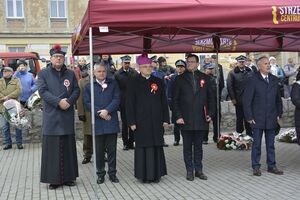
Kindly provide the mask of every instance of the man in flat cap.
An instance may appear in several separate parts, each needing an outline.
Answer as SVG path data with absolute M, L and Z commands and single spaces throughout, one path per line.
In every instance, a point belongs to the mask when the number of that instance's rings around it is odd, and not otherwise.
M 132 131 L 129 127 L 127 122 L 126 113 L 126 92 L 128 83 L 131 78 L 137 75 L 137 73 L 134 69 L 130 67 L 131 61 L 131 57 L 127 55 L 122 57 L 121 58 L 122 62 L 122 66 L 115 74 L 115 78 L 120 88 L 121 93 L 120 110 L 122 125 L 122 134 L 123 146 L 123 150 L 127 150 L 135 148 L 134 147 L 134 136 Z
M 170 75 L 170 80 L 168 83 L 167 89 L 168 101 L 171 112 L 172 110 L 172 115 L 171 119 L 173 124 L 174 124 L 173 130 L 174 136 L 174 141 L 173 145 L 176 146 L 178 146 L 180 141 L 180 133 L 179 126 L 176 122 L 175 116 L 173 112 L 173 105 L 172 105 L 174 89 L 174 84 L 176 77 L 184 73 L 186 69 L 186 62 L 183 60 L 180 59 L 175 62 L 176 69 L 176 73 Z
M 10 67 L 6 67 L 2 68 L 3 76 L 0 80 L 0 116 L 3 111 L 4 113 L 4 108 L 3 104 L 6 100 L 13 99 L 19 100 L 21 93 L 21 87 L 20 80 L 17 78 L 12 76 L 13 74 L 13 69 Z M 12 148 L 12 143 L 10 129 L 10 125 L 8 121 L 3 118 L 3 124 L 2 131 L 5 145 L 3 149 L 3 150 L 7 150 Z M 19 149 L 23 149 L 22 140 L 22 130 L 17 128 L 16 128 L 16 140 L 17 148 Z
M 165 86 L 162 80 L 152 75 L 151 74 L 153 69 L 151 65 L 152 60 L 146 56 L 148 55 L 142 55 L 137 58 L 137 63 L 139 68 L 140 74 L 129 81 L 126 100 L 126 112 L 128 124 L 134 133 L 135 141 L 134 176 L 143 182 L 149 183 L 150 182 L 159 182 L 161 177 L 167 174 L 166 165 L 163 147 L 164 142 L 163 138 L 164 126 L 167 126 L 169 122 L 169 114 L 165 90 Z
M 237 62 L 237 66 L 232 70 L 229 73 L 227 79 L 227 86 L 228 92 L 232 102 L 235 107 L 236 111 L 236 132 L 240 134 L 244 131 L 244 127 L 245 127 L 247 135 L 252 136 L 252 131 L 250 125 L 246 120 L 244 115 L 243 106 L 243 96 L 245 88 L 247 84 L 248 79 L 252 76 L 253 73 L 251 69 L 245 66 L 246 56 L 241 55 L 236 58 Z
M 43 122 L 42 131 L 43 135 L 42 146 L 41 175 L 41 182 L 50 184 L 48 189 L 55 189 L 60 186 L 64 185 L 71 186 L 75 186 L 75 181 L 78 176 L 78 170 L 74 124 L 74 105 L 79 97 L 80 91 L 74 71 L 67 69 L 64 63 L 65 59 L 65 52 L 62 51 L 60 45 L 55 45 L 50 51 L 51 58 L 50 59 L 51 62 L 38 74 L 38 82 L 37 82 L 39 94 L 43 100 Z

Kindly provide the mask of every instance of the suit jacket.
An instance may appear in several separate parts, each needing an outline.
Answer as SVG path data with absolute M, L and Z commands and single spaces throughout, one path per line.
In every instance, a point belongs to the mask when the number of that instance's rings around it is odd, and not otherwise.
M 275 129 L 277 125 L 277 116 L 281 117 L 282 113 L 282 101 L 278 84 L 278 78 L 270 73 L 268 74 L 269 84 L 264 80 L 261 73 L 257 72 L 250 78 L 245 89 L 243 100 L 243 106 L 245 117 L 247 121 L 254 119 L 256 124 L 251 124 L 252 128 L 267 129 Z
M 95 134 L 97 135 L 114 134 L 120 132 L 117 110 L 119 106 L 120 102 L 120 92 L 118 84 L 115 80 L 110 78 L 106 78 L 105 83 L 107 84 L 107 88 L 105 89 L 94 79 L 94 101 L 95 123 Z M 91 112 L 91 106 L 92 108 L 91 99 L 91 89 L 89 84 L 84 87 L 83 98 L 83 102 L 86 109 Z M 112 119 L 108 120 L 105 120 L 99 117 L 99 113 L 96 112 L 103 109 L 107 110 Z
M 184 119 L 185 124 L 179 126 L 183 130 L 208 130 L 208 123 L 205 118 L 205 109 L 208 116 L 212 117 L 215 112 L 215 101 L 216 99 L 211 86 L 211 82 L 209 76 L 197 70 L 193 73 L 186 71 L 181 75 L 176 77 L 175 82 L 173 93 L 173 111 L 175 115 L 176 120 L 180 118 Z

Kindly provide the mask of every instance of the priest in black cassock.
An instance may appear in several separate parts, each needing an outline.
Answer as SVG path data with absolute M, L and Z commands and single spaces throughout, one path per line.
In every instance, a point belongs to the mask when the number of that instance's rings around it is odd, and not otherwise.
M 75 181 L 78 176 L 78 168 L 74 124 L 74 105 L 79 97 L 80 91 L 75 74 L 72 70 L 70 70 L 64 65 L 65 57 L 65 52 L 62 51 L 60 45 L 55 45 L 50 51 L 51 58 L 50 59 L 51 63 L 38 74 L 38 88 L 39 94 L 43 100 L 43 115 L 42 132 L 43 136 L 42 143 L 41 178 L 41 182 L 50 184 L 48 189 L 55 189 L 60 186 L 64 185 L 71 186 L 75 186 Z
M 164 139 L 163 141 L 164 126 L 168 126 L 169 122 L 169 114 L 166 94 L 165 91 L 164 84 L 161 79 L 158 78 L 151 75 L 152 71 L 151 60 L 147 55 L 142 55 L 137 58 L 137 63 L 140 74 L 130 80 L 127 88 L 126 105 L 126 112 L 128 124 L 133 131 L 136 144 L 134 164 L 134 173 L 135 177 L 145 183 L 154 182 L 159 182 L 161 177 L 167 174 L 165 158 L 163 149 Z

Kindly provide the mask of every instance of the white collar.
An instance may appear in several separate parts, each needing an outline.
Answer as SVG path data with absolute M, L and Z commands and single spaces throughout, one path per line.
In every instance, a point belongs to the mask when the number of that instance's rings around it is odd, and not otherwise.
M 98 81 L 100 80 L 96 79 L 97 83 L 101 85 L 103 85 L 105 83 L 105 79 L 102 81 Z
M 263 75 L 265 74 L 260 73 L 264 80 L 267 76 L 268 79 L 268 75 Z

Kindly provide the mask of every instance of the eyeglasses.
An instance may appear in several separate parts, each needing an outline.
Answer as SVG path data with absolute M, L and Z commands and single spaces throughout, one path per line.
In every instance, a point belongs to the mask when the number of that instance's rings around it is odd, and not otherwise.
M 130 62 L 124 62 L 124 64 L 130 64 Z

